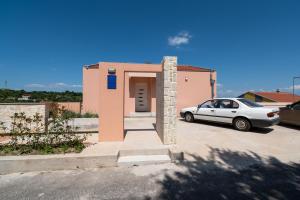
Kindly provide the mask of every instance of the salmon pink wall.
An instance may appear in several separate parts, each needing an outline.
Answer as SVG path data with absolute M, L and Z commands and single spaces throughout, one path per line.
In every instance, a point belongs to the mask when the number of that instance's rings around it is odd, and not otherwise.
M 151 91 L 151 112 L 156 112 L 156 78 L 152 78 L 150 79 Z
M 57 102 L 58 106 L 62 108 L 62 107 L 66 110 L 73 111 L 71 112 L 81 113 L 81 102 Z
M 196 105 L 211 98 L 210 72 L 205 72 L 183 71 L 177 71 L 177 113 L 179 116 L 179 113 L 182 108 Z M 150 112 L 156 112 L 156 100 L 155 93 L 156 95 L 155 89 L 156 90 L 155 78 L 141 77 L 133 77 L 129 78 L 128 75 L 125 75 L 125 116 L 130 116 L 130 112 L 135 112 L 135 100 L 134 93 L 135 89 L 134 87 L 136 82 L 146 82 L 148 85 L 148 94 L 149 98 L 148 103 L 151 102 L 150 108 Z M 216 72 L 212 72 L 212 78 L 216 81 Z M 216 96 L 216 87 L 215 85 L 214 90 L 215 98 Z
M 84 67 L 83 70 L 83 93 L 82 112 L 85 113 L 87 112 L 92 113 L 98 113 L 98 108 L 100 103 L 99 99 L 100 85 L 99 87 L 100 77 L 98 71 L 100 70 L 97 68 L 90 68 L 88 69 Z
M 198 72 L 182 71 L 178 71 L 177 74 L 177 103 L 176 101 L 177 107 L 177 114 L 179 114 L 180 110 L 185 107 L 194 106 L 199 104 L 211 98 L 210 72 Z M 216 79 L 216 72 L 212 72 L 212 77 L 215 81 Z M 214 92 L 216 98 L 216 81 L 215 83 Z
M 125 92 L 124 87 L 126 84 L 125 79 L 125 72 L 152 72 L 156 73 L 162 71 L 162 64 L 140 64 L 120 63 L 104 62 L 100 62 L 99 65 L 98 75 L 99 77 L 99 102 L 100 102 L 98 111 L 99 121 L 99 141 L 123 141 L 124 137 L 124 110 L 125 112 L 124 104 Z M 107 75 L 109 66 L 116 69 L 117 83 L 116 89 L 107 89 Z
M 177 114 L 179 114 L 180 110 L 185 107 L 192 106 L 196 105 L 206 100 L 211 98 L 210 72 L 181 71 L 180 71 L 177 71 Z M 94 113 L 98 113 L 98 109 L 100 102 L 99 96 L 100 94 L 100 79 L 99 68 L 91 68 L 89 69 L 83 68 L 83 103 L 82 105 L 83 109 L 83 113 L 88 112 Z M 124 99 L 125 103 L 124 110 L 124 116 L 130 116 L 130 112 L 135 112 L 135 99 L 134 95 L 135 91 L 135 83 L 140 82 L 147 82 L 148 86 L 148 94 L 149 98 L 148 101 L 150 109 L 150 112 L 156 112 L 156 85 L 155 83 L 156 81 L 154 77 L 129 77 L 128 73 L 125 73 L 124 79 L 125 79 Z M 216 72 L 212 72 L 212 76 L 216 81 Z M 216 84 L 215 82 L 214 92 L 216 98 Z
M 129 95 L 134 92 L 134 88 L 131 85 L 133 84 L 130 84 L 130 79 L 131 79 L 128 75 L 128 73 L 125 73 L 125 78 L 124 99 L 125 102 L 123 103 L 125 104 L 124 109 L 124 116 L 129 116 L 131 111 L 132 113 L 135 109 L 135 98 Z

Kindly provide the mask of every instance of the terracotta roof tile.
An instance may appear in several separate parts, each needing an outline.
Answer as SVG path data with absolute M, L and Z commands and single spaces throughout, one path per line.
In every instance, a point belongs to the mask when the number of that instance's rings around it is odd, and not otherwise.
M 197 67 L 189 65 L 178 65 L 177 67 L 177 71 L 187 71 L 202 72 L 206 72 L 215 71 L 207 68 Z M 99 64 L 91 64 L 93 65 L 88 65 L 87 68 L 95 69 L 99 68 Z
M 207 68 L 198 67 L 187 65 L 178 65 L 177 67 L 177 71 L 189 71 L 202 72 L 206 72 L 215 71 Z
M 99 68 L 99 64 L 98 63 L 96 64 L 86 65 L 85 67 L 92 69 L 96 69 Z
M 300 100 L 300 96 L 296 95 L 293 98 L 293 94 L 285 92 L 253 92 L 254 94 L 265 97 L 266 98 L 273 100 L 277 102 L 291 102 L 298 101 Z

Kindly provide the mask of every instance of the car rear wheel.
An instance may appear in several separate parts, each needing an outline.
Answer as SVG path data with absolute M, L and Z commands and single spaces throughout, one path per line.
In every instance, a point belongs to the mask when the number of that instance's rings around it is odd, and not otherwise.
M 240 131 L 249 131 L 251 127 L 251 125 L 249 121 L 250 120 L 248 120 L 244 118 L 238 118 L 234 120 L 233 124 L 234 128 Z
M 185 121 L 189 122 L 193 122 L 194 120 L 193 114 L 188 112 L 188 113 L 185 114 Z

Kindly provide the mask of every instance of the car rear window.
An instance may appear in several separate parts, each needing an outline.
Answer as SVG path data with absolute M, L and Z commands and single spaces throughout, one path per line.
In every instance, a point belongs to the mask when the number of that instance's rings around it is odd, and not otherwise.
M 250 107 L 264 107 L 252 101 L 246 99 L 240 98 L 242 99 L 238 99 L 239 101 L 246 105 Z

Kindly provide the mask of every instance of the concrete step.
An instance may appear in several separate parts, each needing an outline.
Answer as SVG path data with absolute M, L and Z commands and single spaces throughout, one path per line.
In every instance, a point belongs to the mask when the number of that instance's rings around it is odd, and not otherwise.
M 160 148 L 162 149 L 132 149 L 120 150 L 118 156 L 118 166 L 133 166 L 140 165 L 153 164 L 166 163 L 171 162 L 170 152 L 169 149 L 165 148 Z
M 118 156 L 120 157 L 127 156 L 144 155 L 169 155 L 170 152 L 168 148 L 156 148 L 150 149 L 152 148 L 147 148 L 145 149 L 123 149 L 119 151 Z
M 133 155 L 129 156 L 123 156 L 119 157 L 118 162 L 118 166 L 131 166 L 142 165 L 153 164 L 170 163 L 171 161 L 171 159 L 169 155 Z
M 130 112 L 128 117 L 131 118 L 140 118 L 144 117 L 146 118 L 151 117 L 155 117 L 156 115 L 156 113 L 154 112 Z

